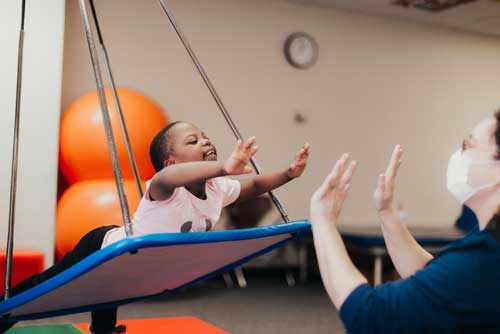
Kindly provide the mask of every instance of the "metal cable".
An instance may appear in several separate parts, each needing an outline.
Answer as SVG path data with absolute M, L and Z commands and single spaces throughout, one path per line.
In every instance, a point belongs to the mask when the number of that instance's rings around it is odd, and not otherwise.
M 19 36 L 18 57 L 17 77 L 14 130 L 13 142 L 10 191 L 9 218 L 7 246 L 6 253 L 5 288 L 4 300 L 9 299 L 10 291 L 12 272 L 13 246 L 14 240 L 14 232 L 17 184 L 18 161 L 20 110 L 21 98 L 22 76 L 23 63 L 24 43 L 24 32 L 25 10 L 26 1 L 22 0 L 21 19 L 21 23 Z
M 207 75 L 198 59 L 181 30 L 172 13 L 168 8 L 164 0 L 159 0 L 160 5 L 185 48 L 203 80 L 210 92 L 223 116 L 237 139 L 243 140 L 243 137 L 231 117 Z M 276 207 L 285 222 L 289 222 L 290 220 L 286 211 L 282 204 L 273 191 L 269 191 L 268 193 L 273 203 Z M 251 158 L 250 162 L 257 174 L 261 174 L 261 170 L 254 158 Z
M 89 0 L 94 21 L 96 30 L 98 35 L 99 42 L 102 51 L 104 55 L 104 62 L 113 93 L 114 102 L 118 112 L 121 128 L 122 133 L 124 138 L 127 152 L 129 160 L 140 197 L 144 196 L 143 195 L 143 191 L 139 174 L 136 162 L 131 145 L 130 140 L 125 121 L 123 114 L 122 107 L 118 95 L 113 74 L 110 65 L 108 53 L 104 43 L 93 0 Z
M 124 189 L 122 175 L 118 160 L 108 107 L 105 96 L 102 76 L 97 53 L 90 25 L 87 9 L 84 0 L 79 1 L 82 19 L 86 35 L 92 63 L 102 113 L 110 155 L 112 163 L 114 176 L 119 196 L 121 211 L 125 229 L 126 235 L 130 236 L 133 234 L 127 198 Z

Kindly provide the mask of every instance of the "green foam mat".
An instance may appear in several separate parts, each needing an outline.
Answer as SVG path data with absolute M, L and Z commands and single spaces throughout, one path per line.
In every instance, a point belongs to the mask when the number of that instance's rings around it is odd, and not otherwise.
M 4 334 L 81 334 L 83 333 L 72 325 L 66 324 L 64 325 L 55 325 L 33 326 L 24 326 L 14 327 L 9 330 Z

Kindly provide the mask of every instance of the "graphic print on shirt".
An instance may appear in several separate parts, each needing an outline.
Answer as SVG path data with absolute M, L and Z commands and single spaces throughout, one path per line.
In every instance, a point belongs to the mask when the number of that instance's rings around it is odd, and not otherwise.
M 192 221 L 188 221 L 181 225 L 180 231 L 181 233 L 185 233 L 193 231 L 193 223 Z M 213 224 L 210 219 L 206 219 L 205 217 L 205 232 L 207 232 L 211 230 L 213 226 Z
M 191 231 L 192 225 L 192 221 L 188 221 L 181 225 L 180 232 L 182 233 L 186 233 Z

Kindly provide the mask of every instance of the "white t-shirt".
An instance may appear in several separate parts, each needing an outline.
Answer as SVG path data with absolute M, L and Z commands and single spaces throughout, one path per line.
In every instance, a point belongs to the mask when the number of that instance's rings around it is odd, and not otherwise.
M 146 182 L 146 191 L 138 206 L 133 218 L 132 225 L 134 235 L 140 235 L 158 233 L 202 232 L 211 230 L 218 221 L 221 214 L 222 208 L 232 203 L 239 197 L 240 191 L 240 181 L 222 177 L 210 179 L 206 183 L 206 194 L 207 198 L 204 200 L 198 198 L 192 194 L 184 187 L 179 187 L 175 189 L 173 194 L 167 200 L 161 201 L 152 201 L 149 192 L 149 187 L 151 180 Z M 103 241 L 102 248 L 126 237 L 125 231 L 123 226 L 107 231 Z

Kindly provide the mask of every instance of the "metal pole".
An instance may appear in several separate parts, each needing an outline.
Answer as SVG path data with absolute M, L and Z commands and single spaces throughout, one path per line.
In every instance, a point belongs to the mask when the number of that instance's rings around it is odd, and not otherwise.
M 119 196 L 121 209 L 126 235 L 130 236 L 133 234 L 128 205 L 128 203 L 124 189 L 121 171 L 117 155 L 115 142 L 111 125 L 111 121 L 105 96 L 103 82 L 97 54 L 90 25 L 89 19 L 86 7 L 85 0 L 81 0 L 79 1 L 82 19 L 86 35 L 92 63 L 102 113 L 105 127 L 108 145 L 113 168 L 114 176 Z
M 10 294 L 12 267 L 14 233 L 15 209 L 17 186 L 18 155 L 20 112 L 21 93 L 22 81 L 24 34 L 25 9 L 26 1 L 22 0 L 22 5 L 21 24 L 19 36 L 18 56 L 17 79 L 15 111 L 15 118 L 12 159 L 11 176 L 10 201 L 9 212 L 9 219 L 7 245 L 6 253 L 5 288 L 4 300 L 8 299 Z
M 124 137 L 127 152 L 128 156 L 140 197 L 144 196 L 143 195 L 143 191 L 139 174 L 131 145 L 129 136 L 125 122 L 121 105 L 118 95 L 115 83 L 113 74 L 111 69 L 108 55 L 103 39 L 98 20 L 93 0 L 89 0 L 93 17 L 101 48 L 104 55 L 104 62 L 113 93 L 114 102 L 118 112 L 121 128 L 122 133 Z
M 193 51 L 171 12 L 168 8 L 164 0 L 159 0 L 160 5 L 180 39 L 206 85 L 229 126 L 237 139 L 244 139 L 228 112 L 201 64 Z M 271 199 L 285 222 L 289 222 L 290 220 L 286 211 L 282 204 L 273 191 L 268 192 Z M 256 161 L 252 157 L 251 162 L 256 174 L 261 174 L 261 170 Z

